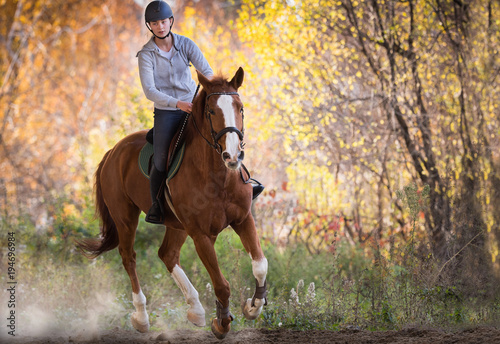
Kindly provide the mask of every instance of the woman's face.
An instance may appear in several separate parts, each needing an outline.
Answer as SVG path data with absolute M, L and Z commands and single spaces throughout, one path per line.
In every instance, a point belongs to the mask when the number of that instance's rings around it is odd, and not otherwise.
M 172 18 L 166 18 L 168 19 L 163 19 L 158 21 L 150 22 L 150 26 L 156 36 L 162 37 L 167 35 L 169 33 L 171 25 L 172 25 Z

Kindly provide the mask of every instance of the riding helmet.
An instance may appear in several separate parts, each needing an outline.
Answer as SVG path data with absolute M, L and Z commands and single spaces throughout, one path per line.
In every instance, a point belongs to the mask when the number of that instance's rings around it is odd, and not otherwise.
M 173 12 L 170 6 L 164 1 L 160 0 L 158 1 L 153 1 L 146 6 L 145 15 L 145 22 L 147 23 L 161 20 L 173 17 Z

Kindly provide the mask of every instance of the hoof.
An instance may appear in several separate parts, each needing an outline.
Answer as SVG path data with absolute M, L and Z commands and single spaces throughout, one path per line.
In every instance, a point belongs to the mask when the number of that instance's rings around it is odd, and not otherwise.
M 150 326 L 148 321 L 145 322 L 147 323 L 142 323 L 138 321 L 136 313 L 134 312 L 131 317 L 131 322 L 133 327 L 139 332 L 143 333 L 148 332 Z
M 255 304 L 254 308 L 251 304 L 252 304 L 252 299 L 248 299 L 242 303 L 242 310 L 244 317 L 248 320 L 254 320 L 258 318 L 261 313 L 263 308 L 263 304 L 262 300 L 257 299 L 255 300 Z
M 216 338 L 217 338 L 220 340 L 224 339 L 229 331 L 231 326 L 230 322 L 225 330 L 222 326 L 219 326 L 219 323 L 217 319 L 213 319 L 211 325 L 211 329 Z
M 204 309 L 201 306 L 201 311 L 199 308 L 198 310 L 194 309 L 189 309 L 187 313 L 187 317 L 190 322 L 196 326 L 201 327 L 202 327 L 206 326 L 205 313 Z

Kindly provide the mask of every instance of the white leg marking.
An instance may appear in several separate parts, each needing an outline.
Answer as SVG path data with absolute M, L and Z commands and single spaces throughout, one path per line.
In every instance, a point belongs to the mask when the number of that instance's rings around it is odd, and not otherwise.
M 138 294 L 133 293 L 133 304 L 137 311 L 132 314 L 131 319 L 133 326 L 140 332 L 147 332 L 149 328 L 149 318 L 146 309 L 146 298 L 141 289 Z
M 224 115 L 225 125 L 227 127 L 236 127 L 236 119 L 233 104 L 234 100 L 232 96 L 228 95 L 223 95 L 218 98 L 217 104 L 221 109 Z M 239 152 L 239 136 L 235 133 L 231 132 L 226 134 L 226 150 L 232 158 L 237 159 Z
M 262 258 L 261 260 L 252 260 L 252 267 L 253 273 L 258 282 L 260 287 L 264 286 L 268 269 L 268 262 L 266 258 Z M 265 303 L 265 299 L 256 298 L 253 307 L 252 304 L 252 299 L 247 299 L 246 303 L 244 307 L 244 314 L 247 319 L 252 320 L 257 318 L 260 314 Z
M 190 307 L 187 314 L 188 320 L 197 326 L 201 327 L 205 326 L 205 311 L 199 300 L 199 294 L 189 280 L 182 269 L 177 265 L 173 268 L 172 276 L 177 285 L 181 290 L 187 302 Z

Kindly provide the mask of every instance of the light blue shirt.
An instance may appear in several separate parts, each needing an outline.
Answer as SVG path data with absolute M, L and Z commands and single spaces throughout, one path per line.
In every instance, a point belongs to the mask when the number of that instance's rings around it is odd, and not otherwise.
M 196 84 L 192 77 L 190 68 L 191 64 L 201 73 L 207 77 L 213 76 L 213 71 L 198 46 L 190 39 L 184 36 L 171 33 L 173 37 L 173 46 L 171 50 L 171 58 L 168 57 L 169 53 L 164 52 L 156 45 L 152 37 L 137 54 L 138 60 L 140 78 L 143 90 L 147 98 L 154 102 L 154 107 L 158 109 L 167 110 L 175 110 L 178 101 L 192 102 L 196 88 Z

